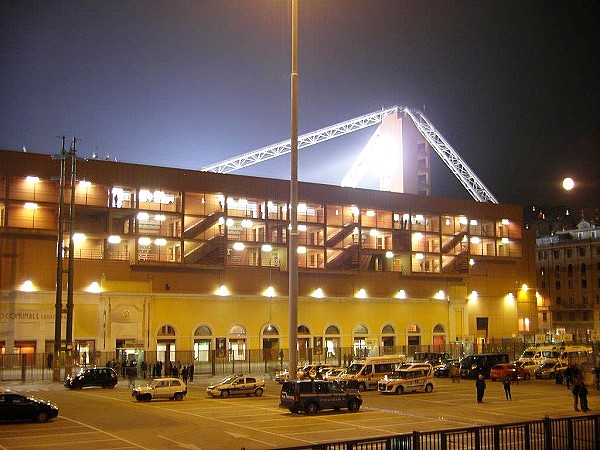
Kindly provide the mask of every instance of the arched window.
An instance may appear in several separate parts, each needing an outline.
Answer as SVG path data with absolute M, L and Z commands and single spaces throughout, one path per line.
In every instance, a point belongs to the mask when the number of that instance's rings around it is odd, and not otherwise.
M 353 350 L 355 358 L 364 358 L 370 355 L 370 349 L 368 348 L 366 340 L 368 336 L 369 332 L 367 327 L 363 324 L 358 324 L 353 331 Z
M 334 325 L 329 325 L 325 331 L 325 347 L 326 351 L 325 356 L 326 360 L 330 358 L 337 358 L 338 364 L 340 364 L 341 359 L 341 355 L 339 354 L 340 342 L 340 331 L 338 327 Z
M 395 352 L 396 341 L 395 340 L 395 333 L 396 335 L 395 329 L 392 325 L 388 324 L 382 328 L 381 333 L 382 337 L 381 342 L 383 347 L 382 352 L 384 354 L 394 354 Z
M 276 327 L 272 325 L 269 325 L 263 329 L 263 335 L 278 335 L 279 333 L 278 329 Z
M 304 325 L 299 325 L 298 328 L 298 335 L 310 335 L 310 331 L 308 327 Z
M 176 336 L 175 328 L 170 325 L 163 325 L 158 331 L 157 335 L 160 337 L 172 336 Z
M 443 324 L 437 323 L 433 328 L 432 333 L 434 349 L 439 352 L 444 352 L 446 343 L 446 329 Z
M 194 360 L 201 362 L 208 362 L 209 360 L 210 351 L 212 347 L 212 331 L 209 327 L 205 325 L 201 325 L 196 328 L 194 332 Z
M 239 325 L 235 325 L 229 329 L 229 349 L 231 357 L 235 360 L 246 360 L 246 330 L 243 326 Z
M 421 330 L 418 324 L 414 323 L 410 323 L 407 328 L 407 338 L 408 342 L 407 343 L 409 347 L 409 353 L 412 354 L 416 349 L 415 347 L 421 346 Z

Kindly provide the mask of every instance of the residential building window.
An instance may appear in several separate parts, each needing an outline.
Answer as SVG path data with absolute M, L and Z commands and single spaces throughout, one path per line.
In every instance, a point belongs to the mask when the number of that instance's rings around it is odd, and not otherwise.
M 541 285 L 542 289 L 545 289 L 546 287 L 546 282 L 544 281 L 542 281 Z
M 557 265 L 555 267 L 555 275 L 558 276 L 560 275 L 560 267 L 561 266 Z
M 586 297 L 585 294 L 582 298 L 582 301 L 584 305 L 587 305 L 588 303 L 587 295 Z
M 581 282 L 581 288 L 586 289 L 587 287 L 587 281 L 586 279 L 582 279 Z
M 579 247 L 577 248 L 578 252 L 578 256 L 580 257 L 584 257 L 586 254 L 586 248 L 584 247 Z
M 547 314 L 548 313 L 544 312 L 542 314 L 542 321 L 545 322 L 547 321 Z
M 553 250 L 553 258 L 555 259 L 559 259 L 560 257 L 560 251 L 558 250 Z
M 560 280 L 556 280 L 555 283 L 555 288 L 558 290 L 560 290 L 561 287 Z
M 556 303 L 557 305 L 561 305 L 561 298 L 562 297 L 558 296 L 556 298 Z
M 568 248 L 566 252 L 567 252 L 567 258 L 572 258 L 573 256 L 573 250 L 572 248 Z
M 581 265 L 581 275 L 584 276 L 586 275 L 586 265 L 587 264 L 583 263 Z
M 561 320 L 562 322 L 562 313 L 556 313 L 556 320 L 560 322 Z
M 568 265 L 568 269 L 567 271 L 568 277 L 572 277 L 573 275 L 573 265 L 571 264 Z
M 573 289 L 573 280 L 569 279 L 568 282 L 568 289 Z

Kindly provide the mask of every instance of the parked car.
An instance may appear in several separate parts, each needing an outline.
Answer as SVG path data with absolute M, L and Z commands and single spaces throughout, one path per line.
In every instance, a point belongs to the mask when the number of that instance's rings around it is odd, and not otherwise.
M 346 368 L 342 367 L 332 367 L 324 373 L 323 378 L 325 380 L 333 381 L 334 380 L 340 377 L 346 372 Z
M 187 386 L 180 378 L 166 377 L 154 379 L 145 386 L 135 387 L 132 391 L 132 397 L 139 401 L 150 401 L 153 399 L 168 399 L 180 401 L 187 395 Z
M 514 362 L 515 366 L 519 367 L 525 370 L 532 376 L 535 374 L 535 370 L 537 370 L 540 366 L 535 362 L 531 360 L 529 361 L 518 361 Z
M 378 389 L 380 393 L 385 394 L 391 393 L 394 394 L 401 394 L 405 392 L 415 392 L 419 391 L 429 393 L 433 391 L 434 387 L 433 367 L 429 364 L 416 363 L 406 367 L 404 366 L 399 370 L 386 377 L 378 383 Z
M 92 367 L 94 368 L 81 369 L 75 376 L 68 375 L 65 380 L 64 386 L 70 389 L 81 389 L 84 387 L 95 386 L 105 388 L 114 388 L 118 382 L 118 378 L 114 369 L 106 367 Z
M 206 390 L 208 395 L 214 397 L 219 396 L 225 398 L 231 395 L 253 395 L 257 397 L 262 396 L 265 386 L 265 380 L 252 375 L 237 374 L 226 377 L 216 384 L 208 386 Z
M 59 410 L 57 405 L 47 401 L 28 396 L 12 391 L 4 391 L 0 393 L 0 421 L 28 421 L 45 422 L 58 416 Z
M 509 363 L 500 363 L 493 366 L 490 371 L 490 377 L 489 375 L 491 381 L 502 380 L 508 378 L 511 380 L 528 380 L 531 378 L 531 374 L 524 369 L 513 364 Z
M 542 364 L 539 368 L 535 370 L 535 377 L 538 379 L 555 379 L 558 373 L 564 374 L 564 372 L 568 366 L 566 363 L 560 362 L 547 362 Z
M 282 384 L 286 381 L 289 380 L 289 369 L 286 368 L 286 369 L 279 371 L 278 370 L 275 374 L 275 381 L 281 384 Z
M 336 381 L 314 380 L 296 380 L 294 381 L 287 381 L 283 383 L 280 396 L 280 407 L 288 408 L 290 412 L 295 413 L 303 411 L 308 415 L 315 414 L 322 410 L 331 409 L 338 411 L 343 408 L 347 408 L 351 412 L 358 412 L 362 403 L 362 398 L 360 392 L 356 389 L 343 389 Z

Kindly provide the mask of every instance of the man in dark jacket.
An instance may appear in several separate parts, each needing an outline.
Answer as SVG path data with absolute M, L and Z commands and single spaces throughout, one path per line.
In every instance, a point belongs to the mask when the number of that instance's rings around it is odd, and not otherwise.
M 476 381 L 477 403 L 482 403 L 486 386 L 486 384 L 484 378 L 482 374 L 481 373 Z

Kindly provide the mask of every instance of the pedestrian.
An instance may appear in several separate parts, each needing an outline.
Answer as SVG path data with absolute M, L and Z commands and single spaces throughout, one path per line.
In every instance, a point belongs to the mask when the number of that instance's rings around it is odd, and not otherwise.
M 142 375 L 144 379 L 147 377 L 148 369 L 147 362 L 146 364 L 145 360 L 142 360 L 141 365 Z
M 194 371 L 194 364 L 193 362 L 189 365 L 188 372 L 188 378 L 191 383 L 193 381 Z
M 571 392 L 572 392 L 574 408 L 575 411 L 579 411 L 578 404 L 579 406 L 579 400 L 580 384 L 578 383 L 574 383 Z
M 187 386 L 188 380 L 188 366 L 186 365 L 184 365 L 181 370 L 181 374 L 184 384 L 186 384 Z
M 509 376 L 508 375 L 504 378 L 503 383 L 503 385 L 505 393 L 506 399 L 507 401 L 512 400 L 511 389 L 511 380 Z
M 486 384 L 484 378 L 482 374 L 480 374 L 476 382 L 477 402 L 482 403 L 486 386 Z
M 460 369 L 458 365 L 456 364 L 451 364 L 449 370 L 451 378 L 453 383 L 457 383 L 456 382 L 460 383 Z
M 583 381 L 580 383 L 579 394 L 578 392 L 580 407 L 581 407 L 581 411 L 585 412 L 589 412 L 587 397 L 588 393 L 588 389 Z

